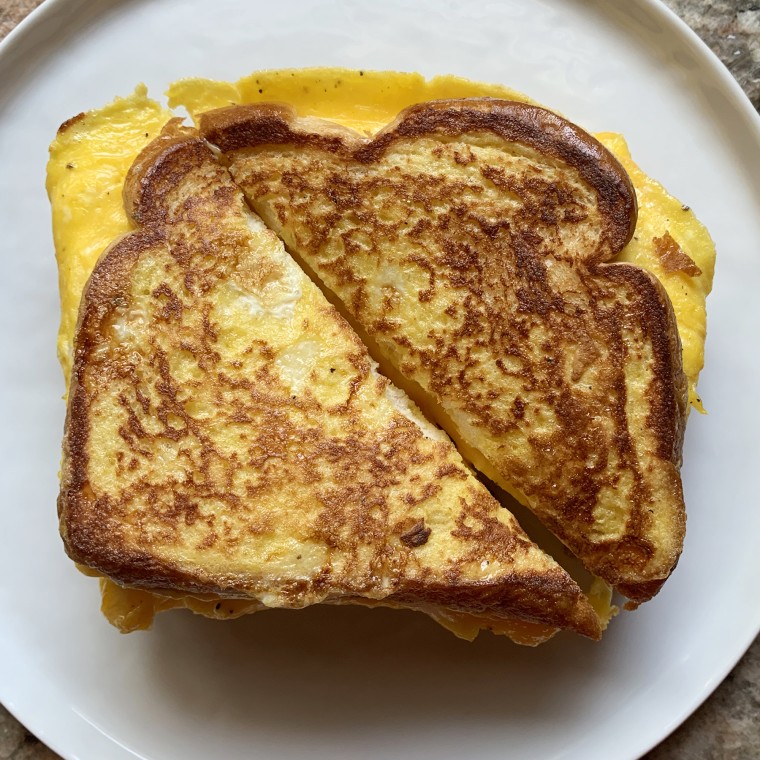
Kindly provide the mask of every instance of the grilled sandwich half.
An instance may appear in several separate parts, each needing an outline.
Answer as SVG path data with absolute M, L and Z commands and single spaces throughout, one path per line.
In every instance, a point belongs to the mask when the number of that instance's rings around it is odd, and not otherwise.
M 601 624 L 584 594 L 563 570 L 528 539 L 513 517 L 477 481 L 445 435 L 426 420 L 404 394 L 379 373 L 360 339 L 285 251 L 281 241 L 247 208 L 240 190 L 199 134 L 172 121 L 135 161 L 125 184 L 125 207 L 136 228 L 104 251 L 84 290 L 77 324 L 65 436 L 59 514 L 65 549 L 76 562 L 122 586 L 147 590 L 166 598 L 187 597 L 217 608 L 228 599 L 245 611 L 322 603 L 388 605 L 424 611 L 444 624 L 491 629 L 525 643 L 539 643 L 561 627 L 598 639 Z
M 623 168 L 599 142 L 564 119 L 533 105 L 490 99 L 465 99 L 426 103 L 408 108 L 372 139 L 320 119 L 298 117 L 292 107 L 268 104 L 236 106 L 201 115 L 201 133 L 224 152 L 232 175 L 253 208 L 341 306 L 388 372 L 451 434 L 465 458 L 527 506 L 581 559 L 587 568 L 636 603 L 652 598 L 676 565 L 684 538 L 685 516 L 679 468 L 688 397 L 678 333 L 669 299 L 656 277 L 634 265 L 608 262 L 629 242 L 636 224 L 636 195 Z

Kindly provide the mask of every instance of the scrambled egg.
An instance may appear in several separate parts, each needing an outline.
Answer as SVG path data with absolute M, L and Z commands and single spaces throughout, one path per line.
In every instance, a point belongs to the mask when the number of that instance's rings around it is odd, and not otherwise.
M 46 184 L 52 207 L 54 240 L 59 269 L 61 312 L 58 353 L 67 382 L 72 362 L 72 345 L 81 293 L 97 260 L 105 248 L 130 229 L 122 201 L 122 185 L 134 158 L 174 114 L 149 98 L 143 84 L 129 96 L 69 120 L 51 145 Z M 193 78 L 173 83 L 167 92 L 170 108 L 184 107 L 192 117 L 204 111 L 236 103 L 275 101 L 292 103 L 300 114 L 328 118 L 370 135 L 393 119 L 406 106 L 427 100 L 457 97 L 489 96 L 535 103 L 527 97 L 502 86 L 477 83 L 450 75 L 426 80 L 418 74 L 330 69 L 258 71 L 233 84 Z M 622 135 L 603 133 L 596 137 L 615 155 L 629 173 L 638 195 L 639 215 L 635 236 L 617 258 L 646 267 L 661 280 L 673 303 L 682 343 L 684 369 L 688 379 L 691 404 L 703 410 L 695 389 L 703 361 L 706 330 L 705 300 L 712 286 L 715 250 L 708 232 L 689 209 L 643 172 L 632 160 Z M 106 579 L 101 579 L 104 614 L 123 631 L 149 627 L 156 611 L 182 606 L 211 617 L 234 617 L 252 610 L 250 602 L 171 598 L 119 587 Z M 604 621 L 612 615 L 609 588 L 595 584 L 591 599 Z M 438 620 L 459 635 L 470 640 L 478 631 L 462 622 Z M 522 632 L 528 640 L 532 631 Z
M 703 412 L 702 402 L 696 391 L 698 377 L 704 363 L 704 347 L 706 335 L 706 316 L 705 301 L 712 287 L 716 252 L 708 231 L 695 216 L 691 209 L 672 196 L 655 180 L 649 177 L 633 162 L 624 138 L 619 134 L 604 133 L 595 135 L 616 157 L 625 168 L 635 187 L 638 201 L 638 216 L 636 229 L 632 239 L 616 259 L 634 263 L 652 272 L 664 286 L 673 305 L 683 349 L 682 354 L 684 371 L 689 382 L 689 400 L 698 411 Z
M 130 227 L 123 204 L 122 190 L 127 171 L 140 151 L 155 138 L 173 114 L 148 97 L 146 87 L 142 84 L 128 98 L 118 98 L 107 106 L 75 117 L 62 125 L 50 148 L 46 185 L 52 208 L 53 233 L 58 267 L 61 304 L 61 320 L 58 338 L 58 354 L 67 383 L 72 364 L 72 345 L 81 294 L 99 256 L 115 239 L 129 231 Z

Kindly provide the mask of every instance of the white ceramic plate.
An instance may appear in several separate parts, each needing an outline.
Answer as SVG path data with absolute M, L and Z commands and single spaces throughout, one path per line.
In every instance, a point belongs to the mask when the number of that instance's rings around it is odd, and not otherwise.
M 650 0 L 616 3 L 551 0 L 489 3 L 307 0 L 274 3 L 219 0 L 101 2 L 50 0 L 0 47 L 0 239 L 2 246 L 0 321 L 2 499 L 0 509 L 0 700 L 38 736 L 67 758 L 462 758 L 633 758 L 646 751 L 687 717 L 723 678 L 760 629 L 757 478 L 760 288 L 760 121 L 728 73 L 672 14 Z M 690 519 L 685 553 L 675 574 L 655 601 L 617 620 L 600 645 L 563 635 L 535 651 L 486 635 L 470 646 L 413 613 L 343 609 L 277 611 L 222 625 L 181 612 L 162 615 L 151 633 L 121 636 L 99 616 L 97 583 L 78 574 L 61 549 L 55 517 L 63 384 L 54 354 L 59 302 L 43 175 L 48 143 L 62 120 L 146 82 L 155 96 L 172 80 L 191 74 L 233 79 L 254 69 L 324 64 L 458 74 L 512 85 L 593 130 L 623 130 L 639 163 L 697 211 L 716 239 L 719 255 L 714 294 L 710 297 L 707 365 L 700 386 L 710 416 L 691 415 L 683 471 Z

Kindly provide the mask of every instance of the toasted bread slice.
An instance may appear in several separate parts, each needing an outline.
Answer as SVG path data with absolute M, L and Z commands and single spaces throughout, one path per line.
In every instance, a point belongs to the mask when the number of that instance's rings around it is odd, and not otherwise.
M 444 434 L 426 421 L 403 394 L 378 374 L 363 344 L 284 250 L 280 241 L 245 205 L 242 194 L 198 134 L 173 122 L 137 158 L 124 187 L 127 211 L 138 227 L 104 252 L 88 282 L 80 308 L 66 426 L 59 511 L 65 548 L 74 560 L 123 585 L 203 600 L 234 599 L 248 601 L 245 610 L 349 602 L 403 606 L 439 615 L 472 615 L 482 627 L 523 620 L 539 640 L 564 627 L 598 639 L 601 623 L 573 579 L 528 539 L 517 523 L 472 475 Z
M 232 175 L 253 208 L 342 304 L 369 344 L 422 405 L 432 411 L 473 464 L 532 509 L 586 566 L 635 602 L 649 600 L 672 571 L 682 550 L 685 516 L 679 471 L 687 398 L 677 329 L 668 297 L 654 276 L 633 265 L 607 262 L 629 241 L 636 223 L 636 195 L 622 167 L 594 138 L 555 114 L 528 104 L 488 99 L 430 102 L 409 108 L 372 139 L 322 120 L 298 117 L 290 107 L 277 105 L 237 106 L 202 115 L 201 133 L 226 154 Z

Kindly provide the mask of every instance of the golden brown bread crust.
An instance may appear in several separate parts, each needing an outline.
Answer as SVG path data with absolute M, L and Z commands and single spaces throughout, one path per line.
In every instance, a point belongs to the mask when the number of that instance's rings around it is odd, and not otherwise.
M 556 158 L 575 168 L 583 178 L 597 192 L 606 243 L 612 251 L 619 251 L 632 236 L 636 222 L 636 196 L 628 176 L 617 161 L 602 144 L 575 125 L 545 109 L 519 102 L 507 102 L 488 98 L 428 102 L 407 108 L 371 141 L 362 140 L 359 135 L 343 128 L 329 127 L 315 119 L 303 119 L 294 130 L 296 113 L 290 106 L 278 104 L 239 105 L 202 114 L 200 128 L 204 137 L 226 153 L 255 146 L 288 144 L 324 150 L 366 164 L 377 162 L 394 143 L 435 134 L 453 136 L 478 132 L 491 132 L 506 141 L 527 145 L 544 155 Z M 316 126 L 315 132 L 304 130 L 312 123 Z
M 597 140 L 553 113 L 521 103 L 475 99 L 420 104 L 406 110 L 372 140 L 313 119 L 299 119 L 291 107 L 272 104 L 232 107 L 201 115 L 201 134 L 227 154 L 230 169 L 254 209 L 337 297 L 398 373 L 419 387 L 420 393 L 474 464 L 529 506 L 590 569 L 637 603 L 652 597 L 675 567 L 683 543 L 685 516 L 679 471 L 687 398 L 675 318 L 665 291 L 654 277 L 633 265 L 609 262 L 630 239 L 636 224 L 636 195 L 624 170 Z
M 366 350 L 320 294 L 309 316 L 336 355 L 329 358 L 329 404 L 316 395 L 327 382 L 312 372 L 307 389 L 294 393 L 277 374 L 275 338 L 242 329 L 241 316 L 223 322 L 229 291 L 263 292 L 279 280 L 278 264 L 250 249 L 249 226 L 239 192 L 196 134 L 173 123 L 137 160 L 125 186 L 125 206 L 141 228 L 112 245 L 97 264 L 82 298 L 65 432 L 59 513 L 66 552 L 75 560 L 127 586 L 230 598 L 257 598 L 272 606 L 300 606 L 361 596 L 410 605 L 435 604 L 450 609 L 571 629 L 599 639 L 600 623 L 582 592 L 564 571 L 535 547 L 515 522 L 471 476 L 448 442 L 425 437 L 420 428 L 383 402 L 389 382 L 373 373 Z M 295 572 L 302 555 L 318 557 L 304 572 Z M 246 347 L 235 344 L 240 326 Z

